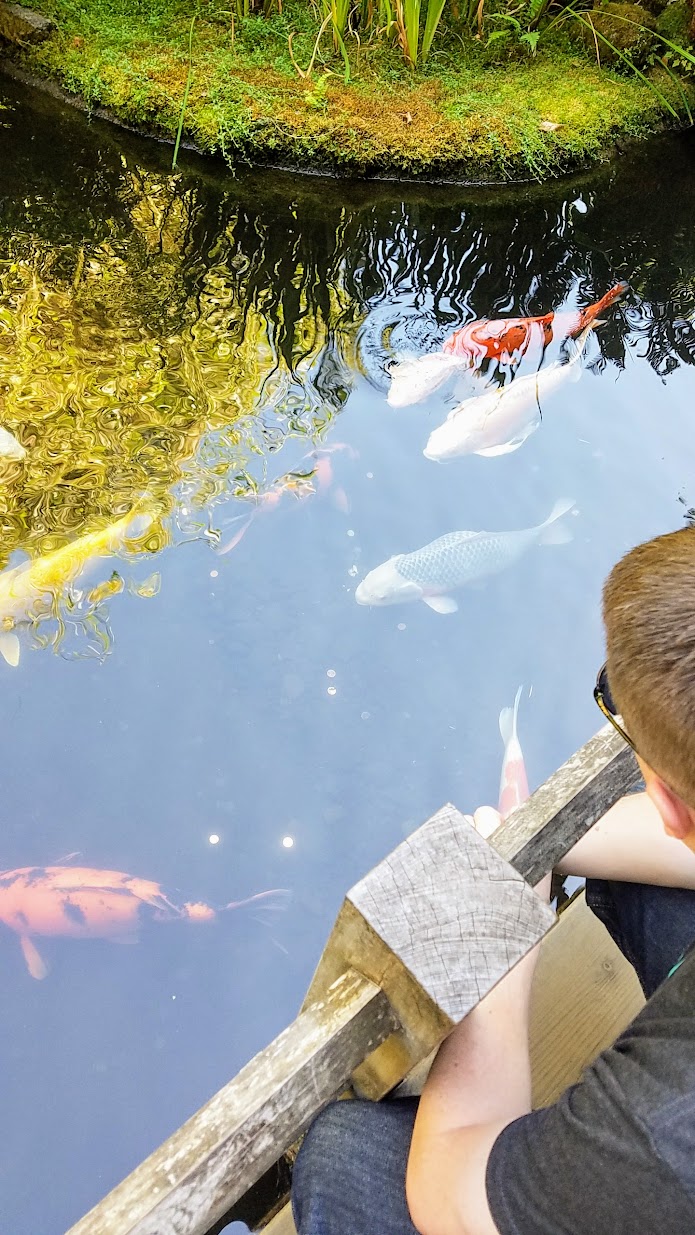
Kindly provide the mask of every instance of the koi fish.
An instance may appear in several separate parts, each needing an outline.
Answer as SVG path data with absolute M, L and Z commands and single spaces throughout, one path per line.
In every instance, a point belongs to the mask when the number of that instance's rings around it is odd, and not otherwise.
M 501 571 L 514 562 L 535 544 L 561 544 L 571 540 L 571 534 L 566 528 L 557 526 L 558 521 L 573 508 L 573 501 L 558 501 L 546 521 L 532 528 L 506 532 L 468 531 L 450 532 L 413 553 L 396 555 L 371 571 L 360 583 L 354 594 L 358 604 L 383 606 L 403 602 L 422 600 L 433 610 L 442 614 L 456 612 L 458 604 L 448 593 L 453 589 Z
M 135 540 L 146 532 L 153 519 L 152 513 L 134 508 L 128 515 L 100 530 L 82 537 L 55 551 L 0 573 L 0 654 L 9 665 L 16 667 L 20 657 L 20 643 L 14 627 L 31 622 L 38 616 L 50 614 L 56 601 L 67 586 L 96 565 L 101 558 L 116 554 L 128 540 Z
M 513 707 L 505 707 L 499 714 L 499 729 L 505 748 L 500 782 L 499 805 L 499 813 L 505 818 L 521 805 L 530 796 L 523 755 L 517 733 L 518 708 L 523 687 L 518 688 Z
M 573 337 L 579 334 L 627 291 L 628 284 L 620 281 L 596 303 L 583 309 L 567 312 L 551 313 L 535 317 L 474 321 L 457 330 L 445 341 L 442 350 L 445 355 L 467 356 L 473 364 L 487 358 L 508 365 L 514 363 L 524 355 L 533 342 L 545 349 L 555 337 L 564 338 Z
M 541 423 L 540 403 L 568 379 L 578 380 L 581 372 L 579 364 L 589 333 L 601 323 L 597 320 L 588 324 L 577 340 L 569 340 L 570 360 L 557 361 L 536 373 L 514 378 L 507 386 L 490 390 L 479 396 L 467 399 L 451 412 L 443 423 L 431 432 L 424 453 L 425 457 L 436 462 L 444 462 L 459 455 L 472 454 L 490 457 L 511 452 L 519 448 Z
M 0 873 L 0 921 L 19 936 L 21 949 L 30 975 L 39 980 L 47 976 L 48 968 L 34 942 L 35 937 L 60 936 L 81 939 L 101 939 L 119 943 L 134 943 L 143 924 L 148 920 L 157 922 L 214 920 L 220 913 L 271 898 L 277 899 L 288 894 L 278 890 L 269 890 L 225 905 L 217 910 L 202 902 L 186 902 L 180 906 L 168 898 L 158 883 L 116 871 L 64 866 L 22 868 Z
M 550 313 L 536 317 L 499 319 L 495 320 L 477 319 L 454 332 L 444 343 L 441 350 L 419 357 L 407 357 L 391 368 L 391 386 L 386 400 L 391 406 L 402 407 L 422 402 L 456 372 L 478 369 L 484 360 L 495 360 L 501 365 L 515 365 L 533 346 L 544 350 L 554 338 L 574 338 L 600 317 L 601 313 L 622 296 L 628 288 L 627 283 L 620 282 L 592 306 L 571 312 Z

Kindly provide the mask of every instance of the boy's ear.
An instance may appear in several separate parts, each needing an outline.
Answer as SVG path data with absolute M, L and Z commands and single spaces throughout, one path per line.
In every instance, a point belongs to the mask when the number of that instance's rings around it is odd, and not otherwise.
M 661 817 L 667 834 L 691 846 L 695 845 L 695 815 L 689 806 L 650 768 L 640 760 L 640 766 L 644 775 L 646 791 Z

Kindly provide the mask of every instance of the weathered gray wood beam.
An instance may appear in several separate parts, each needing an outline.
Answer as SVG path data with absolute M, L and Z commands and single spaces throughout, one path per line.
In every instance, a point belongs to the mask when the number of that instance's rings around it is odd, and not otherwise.
M 321 995 L 347 966 L 353 967 L 384 989 L 402 1027 L 354 1074 L 353 1083 L 362 1095 L 377 1099 L 385 1094 L 434 1048 L 448 1033 L 544 935 L 554 923 L 554 915 L 518 874 L 452 805 L 445 806 L 403 842 L 349 892 L 343 904 L 307 996 L 304 1008 Z
M 344 1088 L 353 1070 L 397 1025 L 385 994 L 371 982 L 351 971 L 343 973 L 335 984 L 131 1174 L 69 1231 L 68 1235 L 204 1235 L 303 1132 L 317 1112 Z

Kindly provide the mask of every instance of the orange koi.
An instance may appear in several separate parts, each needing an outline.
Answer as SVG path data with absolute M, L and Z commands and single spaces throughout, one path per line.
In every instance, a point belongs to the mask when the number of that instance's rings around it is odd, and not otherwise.
M 523 755 L 517 733 L 518 708 L 523 687 L 519 687 L 513 707 L 504 708 L 500 713 L 499 726 L 505 749 L 500 783 L 499 812 L 504 819 L 521 805 L 529 796 L 529 790 Z
M 81 939 L 102 939 L 120 943 L 134 943 L 144 922 L 211 921 L 223 912 L 272 898 L 278 899 L 287 894 L 277 890 L 262 892 L 216 909 L 202 902 L 188 902 L 178 905 L 166 896 L 159 883 L 117 871 L 65 866 L 39 866 L 0 872 L 0 922 L 17 933 L 30 976 L 43 979 L 49 971 L 34 942 L 35 937 L 59 936 Z
M 446 355 L 469 356 L 472 363 L 478 364 L 485 359 L 493 359 L 504 365 L 515 363 L 523 356 L 532 344 L 545 349 L 554 337 L 566 338 L 578 335 L 604 311 L 627 292 L 628 284 L 621 281 L 594 304 L 583 309 L 567 313 L 549 313 L 542 316 L 491 320 L 484 319 L 471 322 L 453 333 L 443 344 L 442 350 Z

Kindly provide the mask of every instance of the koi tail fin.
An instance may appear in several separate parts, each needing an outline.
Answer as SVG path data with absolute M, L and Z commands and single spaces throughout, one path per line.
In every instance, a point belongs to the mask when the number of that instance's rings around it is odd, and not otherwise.
M 562 525 L 558 525 L 558 521 L 566 514 L 575 510 L 574 500 L 561 499 L 556 503 L 546 521 L 539 527 L 539 543 L 546 545 L 557 545 L 567 543 L 572 540 L 572 533 L 568 528 Z
M 251 525 L 255 516 L 255 512 L 248 516 L 238 516 L 230 522 L 236 522 L 239 518 L 244 520 L 240 528 L 228 542 L 215 550 L 218 556 L 222 556 L 233 550 L 241 541 Z
M 47 976 L 49 969 L 47 964 L 38 951 L 38 950 L 29 936 L 23 935 L 20 939 L 20 944 L 29 974 L 36 980 L 42 980 Z
M 629 289 L 629 284 L 625 281 L 621 281 L 608 291 L 605 295 L 592 305 L 580 310 L 578 327 L 572 334 L 578 333 L 599 317 L 601 313 L 608 309 L 618 300 L 624 296 Z
M 505 749 L 512 740 L 518 740 L 517 728 L 518 710 L 523 687 L 521 685 L 517 690 L 513 707 L 506 707 L 501 710 L 499 718 L 499 726 L 500 732 Z
M 573 370 L 569 375 L 571 381 L 580 381 L 581 370 L 579 365 L 588 337 L 592 331 L 605 324 L 604 319 L 596 318 L 589 321 L 578 335 L 568 337 L 563 345 L 564 350 L 568 358 L 565 364 L 573 366 Z
M 599 316 L 603 311 L 611 306 L 617 300 L 624 296 L 629 289 L 629 284 L 625 281 L 620 281 L 592 306 L 585 311 L 592 319 Z

